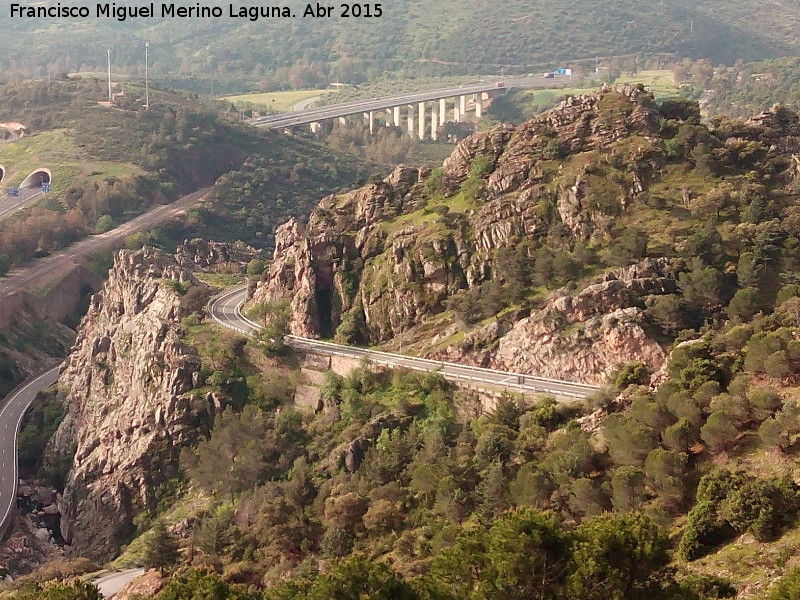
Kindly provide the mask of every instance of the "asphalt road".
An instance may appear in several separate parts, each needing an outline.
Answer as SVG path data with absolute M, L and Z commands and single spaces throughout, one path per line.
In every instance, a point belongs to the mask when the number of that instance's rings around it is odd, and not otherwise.
M 144 573 L 144 568 L 134 568 L 110 573 L 92 581 L 98 588 L 102 596 L 108 600 L 113 597 L 118 593 L 131 581 Z
M 310 105 L 311 105 L 319 100 L 321 96 L 314 96 L 316 97 L 307 98 L 296 103 L 291 108 L 292 112 L 302 112 L 308 109 Z
M 16 490 L 18 481 L 17 462 L 17 438 L 23 415 L 39 392 L 51 386 L 58 378 L 60 367 L 55 367 L 25 382 L 9 395 L 4 401 L 0 410 L 0 513 L 2 517 L 0 521 L 0 532 L 3 528 L 16 500 Z
M 446 379 L 482 384 L 492 389 L 505 389 L 520 393 L 550 393 L 561 397 L 578 399 L 588 397 L 600 388 L 594 386 L 533 376 L 526 374 L 501 371 L 376 351 L 367 349 L 340 345 L 322 341 L 294 336 L 287 336 L 287 342 L 294 347 L 329 355 L 342 356 L 357 359 L 366 358 L 376 363 L 425 372 L 441 372 Z M 241 307 L 247 297 L 247 287 L 240 287 L 226 292 L 218 296 L 211 301 L 208 308 L 210 314 L 215 321 L 244 335 L 252 335 L 260 329 L 259 325 L 248 319 L 241 313 Z
M 0 218 L 1 218 L 15 211 L 29 201 L 38 196 L 42 193 L 41 187 L 30 187 L 32 188 L 21 189 L 18 197 L 9 197 L 5 195 L 0 198 Z
M 375 110 L 381 110 L 407 104 L 414 104 L 420 102 L 490 91 L 497 89 L 493 81 L 436 90 L 399 95 L 390 97 L 361 100 L 309 109 L 301 112 L 283 113 L 262 117 L 249 121 L 253 126 L 271 129 L 310 123 Z M 542 76 L 527 77 L 510 79 L 503 81 L 506 88 L 542 88 L 555 87 L 569 83 L 569 79 L 564 77 L 546 78 Z
M 0 280 L 0 296 L 24 289 L 39 281 L 51 276 L 76 259 L 85 257 L 118 246 L 129 235 L 135 232 L 148 229 L 179 216 L 189 207 L 197 203 L 204 197 L 208 190 L 204 189 L 166 205 L 161 205 L 106 233 L 91 236 L 74 244 L 59 252 L 37 260 L 11 272 Z

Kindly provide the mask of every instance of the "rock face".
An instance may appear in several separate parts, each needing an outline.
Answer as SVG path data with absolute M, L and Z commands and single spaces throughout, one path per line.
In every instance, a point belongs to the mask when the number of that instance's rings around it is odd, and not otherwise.
M 71 544 L 70 553 L 105 560 L 113 555 L 130 534 L 134 515 L 155 505 L 158 487 L 175 475 L 176 458 L 181 446 L 197 438 L 199 426 L 214 412 L 214 406 L 189 394 L 199 383 L 200 360 L 179 338 L 176 324 L 186 313 L 178 289 L 183 285 L 201 285 L 187 272 L 152 248 L 134 252 L 120 251 L 102 291 L 92 297 L 89 309 L 79 328 L 77 340 L 65 363 L 57 386 L 68 413 L 51 442 L 54 454 L 75 454 L 61 503 L 63 537 Z
M 244 272 L 246 266 L 249 261 L 260 256 L 259 251 L 252 247 L 240 241 L 229 243 L 211 241 L 195 238 L 190 240 L 186 240 L 176 248 L 176 260 L 181 267 L 192 270 L 207 270 L 233 273 Z
M 664 351 L 646 332 L 643 299 L 648 296 L 675 293 L 676 287 L 675 276 L 683 265 L 664 259 L 647 259 L 634 265 L 606 273 L 574 296 L 560 291 L 549 299 L 543 308 L 517 321 L 506 330 L 494 323 L 473 333 L 462 344 L 434 353 L 437 358 L 459 362 L 466 362 L 509 371 L 531 373 L 540 376 L 600 385 L 621 365 L 636 361 L 644 362 L 652 371 L 657 371 L 665 361 Z
M 461 290 L 475 289 L 495 277 L 499 252 L 512 253 L 522 243 L 540 244 L 555 225 L 566 235 L 584 242 L 609 229 L 631 200 L 657 182 L 667 158 L 657 132 L 661 116 L 652 96 L 636 87 L 622 86 L 564 100 L 559 107 L 518 127 L 503 125 L 463 140 L 438 172 L 431 174 L 401 167 L 385 180 L 347 194 L 323 199 L 306 225 L 291 220 L 276 231 L 276 251 L 253 295 L 253 302 L 291 301 L 291 333 L 309 337 L 331 337 L 335 332 L 339 341 L 385 343 L 404 333 L 417 331 L 411 337 L 433 340 L 420 351 L 427 355 L 597 384 L 621 364 L 638 359 L 657 369 L 664 358 L 660 347 L 646 335 L 643 314 L 645 296 L 675 292 L 673 265 L 653 261 L 606 275 L 577 292 L 554 294 L 538 312 L 516 310 L 510 317 L 468 334 L 460 343 L 447 345 L 447 331 L 457 330 L 450 317 L 436 318 L 446 310 L 446 301 Z M 604 160 L 627 166 L 613 178 L 606 177 Z
M 268 268 L 264 282 L 259 284 L 254 296 L 256 302 L 272 302 L 284 299 L 291 299 L 293 317 L 291 325 L 292 333 L 303 336 L 330 335 L 339 323 L 343 313 L 354 307 L 357 282 L 350 276 L 364 268 L 365 263 L 385 250 L 386 233 L 381 229 L 381 223 L 417 209 L 419 200 L 420 182 L 426 171 L 401 167 L 385 180 L 342 196 L 331 196 L 322 200 L 311 216 L 308 227 L 293 219 L 278 228 L 275 235 L 276 242 L 275 257 Z

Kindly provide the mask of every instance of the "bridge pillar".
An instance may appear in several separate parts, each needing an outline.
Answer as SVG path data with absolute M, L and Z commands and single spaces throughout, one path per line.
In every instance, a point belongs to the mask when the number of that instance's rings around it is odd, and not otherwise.
M 346 126 L 347 122 L 346 117 L 338 117 L 338 121 L 340 126 Z
M 437 111 L 435 105 L 431 108 L 431 140 L 436 141 L 438 136 L 437 133 L 438 128 Z
M 425 102 L 420 102 L 418 105 L 419 114 L 418 115 L 418 136 L 421 141 L 425 139 L 426 124 L 425 117 Z
M 480 119 L 482 115 L 482 108 L 480 96 L 479 94 L 476 94 L 474 98 L 475 106 L 475 114 L 476 118 Z
M 454 106 L 454 122 L 456 123 L 460 123 L 461 121 L 461 117 L 458 105 Z
M 393 108 L 393 125 L 396 127 L 400 127 L 401 123 L 400 110 L 400 108 L 401 107 L 397 106 Z
M 407 130 L 410 137 L 414 136 L 414 105 L 407 105 Z
M 466 113 L 467 99 L 465 95 L 461 95 L 459 99 L 459 111 L 462 118 L 466 115 Z
M 439 114 L 438 119 L 439 125 L 443 125 L 446 120 L 447 112 L 447 99 L 439 99 Z
M 310 129 L 313 134 L 318 134 L 321 129 L 321 124 L 318 122 L 311 122 L 310 125 Z

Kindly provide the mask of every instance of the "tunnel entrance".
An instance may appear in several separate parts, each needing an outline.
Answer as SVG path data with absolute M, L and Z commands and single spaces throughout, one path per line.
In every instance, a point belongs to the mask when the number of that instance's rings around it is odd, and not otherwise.
M 315 297 L 319 321 L 319 333 L 321 338 L 325 339 L 332 338 L 334 333 L 333 329 L 332 308 L 332 292 L 331 288 L 323 289 L 318 288 L 315 293 Z
M 26 177 L 20 186 L 21 189 L 41 187 L 43 183 L 51 183 L 52 174 L 50 170 L 45 168 L 41 168 L 36 170 Z
M 3 166 L 5 165 L 0 164 L 0 183 L 1 185 L 4 180 L 6 171 L 6 168 Z

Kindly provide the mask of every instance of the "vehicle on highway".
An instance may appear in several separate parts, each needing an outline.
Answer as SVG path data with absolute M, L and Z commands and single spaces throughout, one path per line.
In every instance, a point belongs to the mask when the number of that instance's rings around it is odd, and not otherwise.
M 543 76 L 544 78 L 549 79 L 555 78 L 555 73 L 551 72 L 547 72 L 543 74 Z

